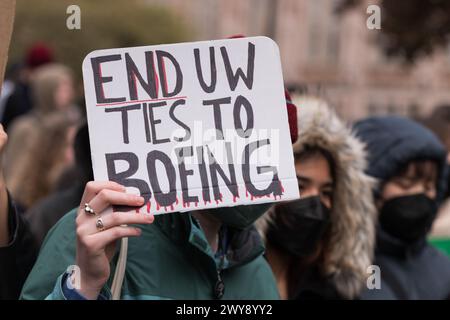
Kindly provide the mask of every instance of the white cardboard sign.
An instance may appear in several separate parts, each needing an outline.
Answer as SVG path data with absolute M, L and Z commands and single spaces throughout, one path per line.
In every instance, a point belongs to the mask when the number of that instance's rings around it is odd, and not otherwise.
M 101 50 L 90 52 L 82 64 L 93 169 L 95 180 L 112 180 L 124 185 L 131 192 L 140 194 L 147 200 L 141 211 L 146 211 L 154 214 L 297 199 L 299 194 L 289 130 L 279 50 L 275 42 L 265 37 L 246 38 Z

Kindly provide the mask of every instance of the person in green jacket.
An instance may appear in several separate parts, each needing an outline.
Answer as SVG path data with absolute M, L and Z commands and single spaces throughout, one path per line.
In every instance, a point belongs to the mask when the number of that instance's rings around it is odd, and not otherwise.
M 110 299 L 114 273 L 119 261 L 116 251 L 117 240 L 129 236 L 129 240 L 126 269 L 120 295 L 122 299 L 278 299 L 277 289 L 270 268 L 262 256 L 264 248 L 254 226 L 244 229 L 267 209 L 267 205 L 259 205 L 216 209 L 214 215 L 206 212 L 175 213 L 154 217 L 146 214 L 124 213 L 113 213 L 103 217 L 104 231 L 97 231 L 96 218 L 86 213 L 84 205 L 64 216 L 49 233 L 44 243 L 37 261 L 22 290 L 21 299 Z M 88 182 L 81 203 L 87 203 L 98 212 L 110 205 L 140 205 L 144 200 L 140 197 L 124 193 L 125 188 L 113 182 Z M 79 267 L 79 279 L 73 279 L 77 272 L 71 272 L 73 264 Z M 129 225 L 138 224 L 139 228 L 124 225 Z M 224 217 L 223 223 L 218 217 Z
M 101 182 L 87 182 L 79 207 L 66 214 L 48 233 L 38 258 L 22 290 L 21 299 L 228 299 L 280 299 L 271 269 L 263 256 L 264 245 L 253 223 L 268 210 L 269 204 L 229 207 L 183 213 L 175 213 L 153 216 L 143 214 L 116 212 L 102 216 L 100 226 L 97 214 L 112 205 L 142 206 L 145 200 L 139 196 L 126 194 L 123 186 L 111 181 Z M 297 139 L 296 106 L 287 100 L 287 106 L 291 139 Z

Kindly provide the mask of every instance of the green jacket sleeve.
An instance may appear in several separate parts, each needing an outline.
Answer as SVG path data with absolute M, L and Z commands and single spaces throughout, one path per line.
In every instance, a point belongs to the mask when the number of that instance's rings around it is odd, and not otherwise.
M 48 298 L 58 299 L 63 297 L 58 293 L 61 288 L 60 278 L 67 270 L 71 266 L 75 264 L 76 245 L 75 228 L 75 223 L 76 211 L 74 210 L 64 216 L 49 232 L 44 242 L 37 260 L 22 289 L 20 299 L 29 300 L 42 300 Z

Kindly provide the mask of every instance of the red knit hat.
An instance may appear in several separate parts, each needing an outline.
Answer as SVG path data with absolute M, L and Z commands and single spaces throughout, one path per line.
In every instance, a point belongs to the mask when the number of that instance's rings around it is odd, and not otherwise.
M 229 39 L 242 38 L 246 37 L 242 34 L 234 34 L 236 35 L 232 35 L 227 38 Z
M 288 114 L 288 118 L 290 134 L 292 143 L 296 142 L 298 138 L 298 131 L 297 112 L 297 108 L 295 104 L 293 104 L 291 97 L 288 91 L 285 88 L 285 93 L 286 105 Z
M 28 50 L 25 61 L 28 67 L 33 69 L 47 63 L 52 62 L 54 61 L 53 54 L 52 50 L 49 47 L 42 43 L 37 43 L 34 45 Z

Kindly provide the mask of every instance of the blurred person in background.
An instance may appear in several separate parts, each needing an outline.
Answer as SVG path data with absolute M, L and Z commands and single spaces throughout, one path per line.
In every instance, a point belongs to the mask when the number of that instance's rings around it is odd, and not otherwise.
M 73 105 L 74 94 L 72 77 L 72 73 L 67 67 L 57 64 L 48 64 L 35 71 L 32 82 L 32 90 L 35 106 L 33 111 L 17 119 L 10 128 L 8 146 L 6 151 L 4 164 L 6 175 L 6 183 L 20 210 L 26 210 L 51 191 L 59 176 L 65 168 L 73 162 L 73 156 L 70 152 L 75 129 L 73 125 L 79 120 L 79 113 Z
M 34 106 L 33 96 L 30 82 L 36 70 L 45 65 L 54 61 L 53 52 L 49 47 L 42 43 L 37 43 L 30 47 L 26 55 L 24 63 L 24 67 L 20 68 L 18 80 L 15 85 L 13 90 L 5 102 L 4 108 L 1 119 L 1 123 L 3 124 L 4 130 L 8 132 L 10 126 L 13 122 L 15 120 L 21 116 L 26 114 L 32 110 Z
M 38 204 L 25 214 L 21 214 L 8 192 L 3 177 L 3 171 L 0 171 L 0 294 L 0 300 L 5 299 L 13 300 L 19 298 L 20 291 L 36 259 L 40 245 L 49 229 L 67 212 L 78 205 L 79 200 L 82 194 L 85 182 L 92 179 L 92 169 L 90 158 L 89 139 L 87 129 L 87 125 L 83 125 L 79 130 L 76 137 L 74 146 L 77 163 L 77 176 L 71 181 L 72 187 L 67 190 L 61 190 L 57 188 L 55 193 Z M 54 132 L 50 136 L 63 136 L 65 129 L 66 119 L 57 114 L 45 119 L 58 123 L 60 133 Z M 41 184 L 40 177 L 46 177 L 31 165 L 29 170 L 33 170 L 30 179 L 25 182 L 32 182 L 34 178 Z M 0 126 L 0 155 L 2 154 L 6 144 L 6 134 Z M 52 158 L 51 153 L 46 155 L 44 151 L 46 147 L 42 145 L 42 151 L 33 159 L 36 163 L 44 157 Z M 53 139 L 44 139 L 45 144 L 58 148 Z M 67 150 L 69 158 L 71 150 Z
M 376 211 L 373 201 L 372 190 L 374 181 L 364 173 L 366 165 L 364 146 L 350 131 L 323 100 L 310 99 L 302 102 L 298 110 L 298 123 L 299 133 L 297 141 L 293 145 L 296 171 L 300 190 L 301 199 L 289 202 L 275 203 L 267 213 L 257 221 L 258 228 L 265 240 L 266 248 L 266 257 L 276 277 L 279 292 L 282 299 L 356 299 L 366 283 L 367 269 L 371 264 L 374 252 Z
M 18 85 L 22 66 L 18 62 L 7 67 L 5 74 L 5 78 L 1 88 L 0 89 L 0 123 L 2 123 L 5 107 L 6 109 L 6 104 L 9 99 L 14 92 L 17 85 Z
M 427 242 L 427 236 L 436 217 L 439 203 L 444 197 L 446 181 L 446 163 L 447 153 L 444 147 L 432 132 L 414 121 L 396 116 L 366 118 L 356 123 L 354 127 L 359 137 L 367 144 L 369 159 L 368 174 L 379 180 L 379 185 L 375 192 L 375 199 L 379 213 L 379 226 L 377 232 L 375 263 L 381 269 L 381 289 L 366 290 L 361 297 L 365 299 L 450 299 L 450 260 Z
M 34 236 L 39 248 L 49 230 L 68 212 L 79 204 L 79 200 L 82 196 L 85 184 L 89 181 L 93 180 L 92 163 L 91 164 L 89 137 L 87 124 L 85 123 L 79 129 L 76 135 L 74 145 L 74 149 L 76 165 L 74 168 L 68 168 L 69 173 L 63 174 L 60 179 L 66 179 L 70 186 L 66 189 L 61 188 L 59 183 L 57 184 L 56 191 L 38 203 L 27 211 L 25 215 L 30 224 Z
M 65 114 L 61 113 L 54 113 L 47 116 L 40 121 L 33 124 L 34 127 L 29 132 L 32 136 L 25 135 L 17 136 L 12 135 L 11 143 L 16 144 L 18 148 L 22 145 L 28 145 L 28 148 L 19 153 L 15 153 L 16 157 L 10 159 L 14 159 L 21 158 L 14 166 L 6 166 L 7 174 L 7 185 L 18 206 L 24 210 L 31 207 L 56 189 L 58 179 L 64 171 L 74 165 L 74 161 L 73 142 L 76 131 L 76 123 Z
M 36 246 L 30 230 L 29 225 L 22 215 L 16 209 L 14 204 L 10 196 L 7 191 L 5 182 L 3 178 L 3 171 L 0 166 L 0 301 L 5 299 L 12 300 L 18 299 L 22 287 L 28 274 L 31 270 L 37 256 L 38 250 Z M 2 156 L 7 142 L 7 136 L 0 123 L 0 160 Z

